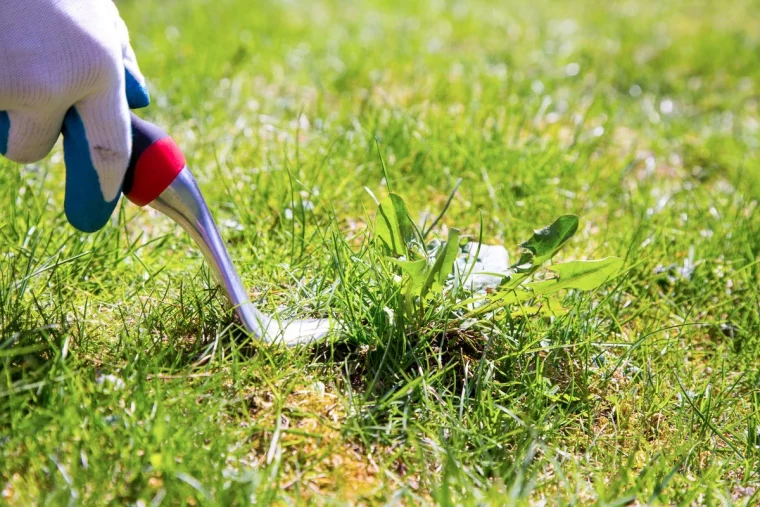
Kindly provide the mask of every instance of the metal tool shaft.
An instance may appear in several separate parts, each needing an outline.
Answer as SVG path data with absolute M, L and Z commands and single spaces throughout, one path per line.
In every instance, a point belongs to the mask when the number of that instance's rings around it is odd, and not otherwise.
M 283 323 L 259 311 L 250 300 L 247 292 L 230 258 L 224 243 L 194 177 L 186 166 L 168 187 L 155 199 L 149 205 L 171 218 L 189 233 L 202 252 L 225 291 L 236 314 L 247 331 L 264 342 L 271 343 L 282 340 L 286 345 L 293 345 L 312 342 L 326 336 L 331 330 L 330 322 L 325 319 L 313 319 L 295 320 Z

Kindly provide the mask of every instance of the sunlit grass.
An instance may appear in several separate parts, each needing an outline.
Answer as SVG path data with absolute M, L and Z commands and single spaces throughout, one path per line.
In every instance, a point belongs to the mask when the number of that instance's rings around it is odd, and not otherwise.
M 0 487 L 6 503 L 207 503 L 388 502 L 422 502 L 588 504 L 756 504 L 758 500 L 758 363 L 760 347 L 760 211 L 760 127 L 758 6 L 753 2 L 535 2 L 151 1 L 120 1 L 154 104 L 140 114 L 163 126 L 182 146 L 251 294 L 268 311 L 287 315 L 339 316 L 347 323 L 338 343 L 299 350 L 263 349 L 237 330 L 192 241 L 157 213 L 123 203 L 110 226 L 91 236 L 80 235 L 64 222 L 61 152 L 39 165 L 22 168 L 0 160 Z M 626 273 L 596 292 L 566 294 L 567 316 L 551 320 L 500 315 L 452 332 L 449 303 L 428 306 L 420 318 L 405 319 L 397 286 L 367 234 L 376 208 L 365 186 L 380 198 L 387 194 L 380 155 L 387 164 L 392 185 L 422 222 L 438 215 L 459 178 L 463 180 L 436 233 L 443 239 L 451 226 L 473 241 L 480 237 L 513 251 L 533 230 L 568 212 L 580 216 L 580 229 L 558 259 L 622 257 Z

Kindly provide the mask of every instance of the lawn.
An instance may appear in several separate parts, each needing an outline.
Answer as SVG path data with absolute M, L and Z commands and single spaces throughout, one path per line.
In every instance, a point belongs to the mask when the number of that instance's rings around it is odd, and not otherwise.
M 63 217 L 63 161 L 59 146 L 45 162 L 21 167 L 0 159 L 0 503 L 191 505 L 329 503 L 580 505 L 757 505 L 760 501 L 760 86 L 760 4 L 752 0 L 686 2 L 673 0 L 621 1 L 281 0 L 132 0 L 119 2 L 154 102 L 139 114 L 164 127 L 182 146 L 253 299 L 268 311 L 285 316 L 332 316 L 346 322 L 333 342 L 294 349 L 260 346 L 237 327 L 197 248 L 179 228 L 157 212 L 122 201 L 111 224 L 94 235 L 79 234 Z M 450 290 L 434 296 L 409 313 L 403 279 L 375 235 L 376 204 L 390 189 L 404 198 L 412 221 L 429 224 L 451 202 L 427 239 L 444 239 L 456 227 L 463 241 L 505 246 L 516 260 L 520 243 L 561 215 L 578 215 L 579 230 L 551 262 L 620 257 L 620 274 L 593 290 L 564 290 L 559 297 L 566 314 L 546 315 L 508 304 L 470 318 Z

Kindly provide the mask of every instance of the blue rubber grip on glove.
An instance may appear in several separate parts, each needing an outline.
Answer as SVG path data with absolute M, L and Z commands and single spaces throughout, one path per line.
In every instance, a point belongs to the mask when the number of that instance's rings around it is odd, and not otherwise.
M 7 152 L 8 146 L 8 141 L 10 126 L 10 122 L 8 114 L 4 111 L 0 111 L 0 154 L 4 156 Z
M 90 148 L 83 123 L 75 107 L 71 107 L 65 116 L 62 131 L 63 135 L 64 159 L 66 170 L 65 196 L 64 207 L 65 214 L 70 224 L 80 231 L 90 233 L 100 230 L 108 221 L 119 199 L 119 194 L 111 201 L 105 201 L 103 197 L 98 176 L 90 156 Z

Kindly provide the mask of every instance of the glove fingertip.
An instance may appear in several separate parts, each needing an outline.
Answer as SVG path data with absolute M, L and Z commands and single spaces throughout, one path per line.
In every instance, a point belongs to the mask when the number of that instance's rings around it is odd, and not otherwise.
M 0 111 L 0 154 L 5 155 L 8 149 L 8 143 L 10 127 L 10 119 L 8 113 L 5 111 Z
M 150 104 L 150 96 L 144 84 L 139 81 L 128 69 L 125 69 L 125 79 L 126 95 L 128 104 L 131 109 L 136 109 L 146 107 Z
M 75 108 L 71 108 L 65 116 L 63 126 L 64 144 L 64 160 L 66 167 L 66 179 L 64 209 L 67 219 L 71 225 L 82 232 L 91 233 L 100 230 L 108 221 L 118 201 L 119 196 L 109 202 L 104 199 L 98 175 L 91 158 L 89 143 L 86 136 L 84 124 Z

